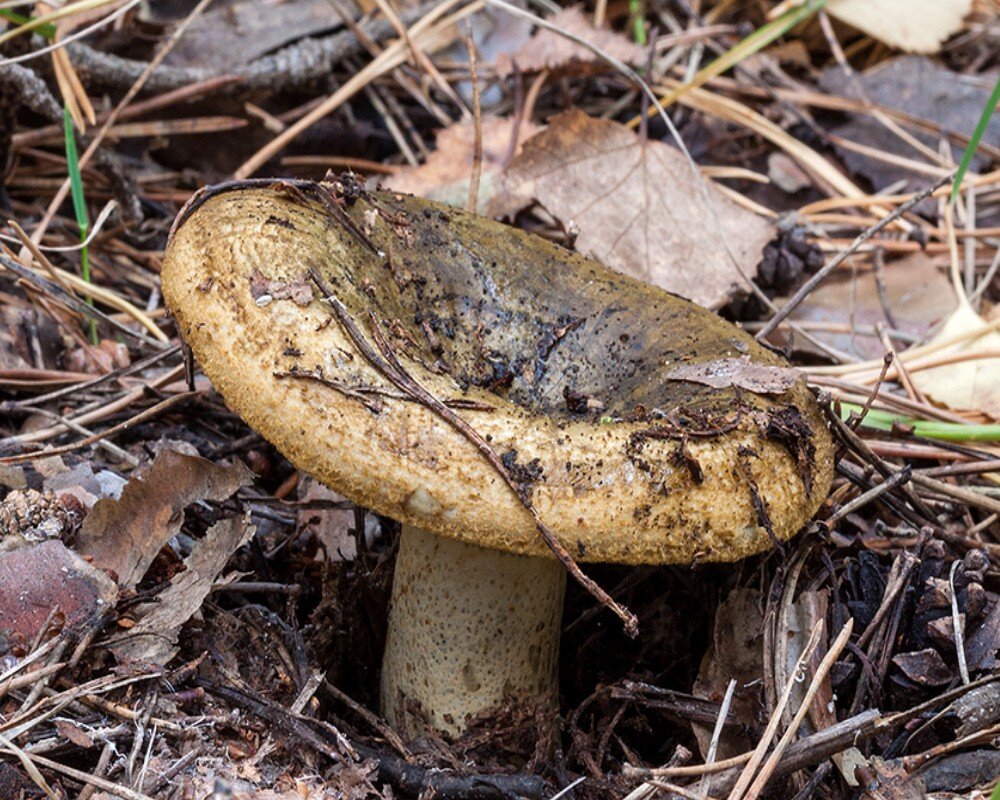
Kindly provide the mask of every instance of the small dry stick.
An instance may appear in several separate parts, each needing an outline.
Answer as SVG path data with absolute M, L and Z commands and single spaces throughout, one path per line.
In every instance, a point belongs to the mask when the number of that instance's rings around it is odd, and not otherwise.
M 56 283 L 45 278 L 39 273 L 23 266 L 12 258 L 0 254 L 0 265 L 14 273 L 41 293 L 50 297 L 61 305 L 75 312 L 94 318 L 107 324 L 127 335 L 135 338 L 150 346 L 162 349 L 165 344 L 132 330 L 96 308 L 85 303 Z
M 904 469 L 847 503 L 835 512 L 824 522 L 831 527 L 845 517 L 868 504 L 883 494 L 892 490 L 910 479 L 911 469 L 908 464 Z
M 721 705 L 705 760 L 705 764 L 711 764 L 716 760 L 718 748 L 726 721 L 729 715 L 730 708 L 734 695 L 737 683 L 736 679 L 731 679 L 728 685 L 727 690 Z M 700 782 L 698 794 L 703 800 L 707 797 L 710 782 L 706 776 Z
M 763 340 L 778 327 L 781 323 L 817 286 L 823 280 L 868 240 L 918 204 L 953 177 L 953 171 L 948 173 L 934 184 L 914 195 L 911 199 L 899 206 L 856 237 L 849 247 L 845 249 L 813 275 L 795 294 L 788 302 L 784 304 L 756 335 L 756 340 Z
M 795 716 L 761 770 L 755 781 L 751 784 L 744 800 L 755 800 L 762 793 L 785 751 L 798 731 L 820 687 L 842 651 L 848 642 L 853 628 L 853 618 L 851 618 L 843 628 L 834 643 L 821 662 Z
M 852 430 L 856 431 L 866 417 L 872 406 L 878 394 L 885 379 L 886 374 L 895 357 L 891 351 L 884 355 L 883 367 L 877 380 L 867 398 L 860 413 L 847 423 Z
M 876 322 L 875 327 L 876 333 L 889 355 L 895 360 L 897 375 L 905 390 L 912 400 L 923 403 L 927 402 L 926 398 L 913 383 L 908 370 L 902 360 L 899 359 L 894 345 L 886 332 L 885 327 L 881 322 Z
M 321 688 L 343 703 L 381 735 L 403 758 L 410 758 L 411 756 L 400 736 L 381 719 L 378 715 L 373 713 L 348 695 L 328 680 L 325 680 Z
M 880 712 L 876 709 L 870 709 L 800 740 L 789 746 L 774 774 L 783 775 L 814 765 L 847 748 L 867 740 L 877 733 L 892 727 L 883 724 Z M 654 778 L 696 778 L 704 775 L 720 773 L 743 766 L 749 762 L 755 753 L 750 751 L 710 765 L 672 766 L 649 769 L 641 769 L 626 765 L 625 772 L 626 777 L 636 776 L 646 780 Z
M 818 644 L 823 626 L 822 619 L 814 628 L 806 645 L 796 665 L 785 686 L 781 697 L 773 712 L 763 735 L 736 783 L 728 796 L 728 800 L 741 800 L 765 757 L 782 718 L 784 710 L 788 703 L 799 673 L 804 670 Z
M 874 637 L 882 622 L 893 607 L 898 594 L 907 587 L 912 570 L 919 564 L 919 560 L 911 553 L 904 551 L 902 555 L 903 560 L 895 562 L 889 577 L 883 598 L 879 607 L 866 628 L 862 633 L 856 643 L 858 650 L 865 649 Z M 897 570 L 897 564 L 902 564 Z
M 957 592 L 955 584 L 955 575 L 960 562 L 956 560 L 952 564 L 949 576 L 949 581 L 951 596 L 951 613 L 958 665 L 963 684 L 967 686 L 971 681 L 968 669 L 965 651 L 963 626 L 959 611 Z
M 467 37 L 467 47 L 469 56 L 470 76 L 472 86 L 473 102 L 474 134 L 474 143 L 472 167 L 469 189 L 468 209 L 470 213 L 476 214 L 478 207 L 478 197 L 481 177 L 483 156 L 481 103 L 477 70 L 476 49 L 471 34 L 471 25 L 470 32 Z
M 712 797 L 705 795 L 695 793 L 684 787 L 663 781 L 657 780 L 653 780 L 649 782 L 654 788 L 672 793 L 686 800 L 715 800 Z
M 76 781 L 93 786 L 123 800 L 155 800 L 149 796 L 106 780 L 38 755 L 24 755 L 34 764 L 60 773 Z M 13 752 L 5 748 L 0 749 L 0 753 Z
M 80 440 L 55 448 L 44 451 L 44 456 L 62 455 L 103 441 L 152 418 L 160 414 L 169 408 L 200 393 L 196 391 L 174 395 L 163 400 L 153 406 L 114 426 L 104 431 L 87 436 Z M 39 452 L 33 451 L 6 457 L 0 457 L 0 464 L 15 464 L 39 457 Z M 63 424 L 70 422 L 63 419 Z
M 115 752 L 115 746 L 112 742 L 108 742 L 103 748 L 97 764 L 92 771 L 92 775 L 103 776 L 106 772 L 112 756 Z M 92 784 L 87 784 L 81 791 L 76 800 L 89 800 L 97 792 L 97 787 Z
M 52 800 L 58 800 L 58 797 L 46 781 L 28 754 L 0 733 L 0 754 L 8 754 L 16 757 L 21 764 L 25 771 L 36 785 L 45 792 L 46 796 Z
M 627 633 L 632 637 L 638 634 L 638 621 L 635 615 L 618 603 L 594 581 L 584 574 L 576 562 L 541 519 L 530 499 L 521 491 L 496 453 L 485 440 L 466 420 L 455 413 L 407 373 L 385 341 L 376 320 L 371 316 L 373 338 L 381 351 L 381 356 L 365 338 L 344 305 L 332 292 L 318 272 L 314 268 L 309 274 L 330 305 L 338 321 L 348 336 L 373 367 L 403 392 L 418 400 L 454 428 L 479 450 L 508 486 L 522 505 L 531 515 L 544 542 L 572 576 L 600 603 L 614 613 L 623 621 Z

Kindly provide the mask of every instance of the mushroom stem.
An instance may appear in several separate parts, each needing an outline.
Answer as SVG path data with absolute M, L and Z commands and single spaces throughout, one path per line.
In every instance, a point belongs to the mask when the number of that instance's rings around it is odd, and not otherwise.
M 558 691 L 557 672 L 559 641 L 566 573 L 556 559 L 516 555 L 464 543 L 404 525 L 397 558 L 381 682 L 382 713 L 396 729 L 407 735 L 417 736 L 424 725 L 406 707 L 414 702 L 427 722 L 435 729 L 456 736 L 465 730 L 471 717 L 496 708 L 506 701 L 529 703 L 554 702 Z

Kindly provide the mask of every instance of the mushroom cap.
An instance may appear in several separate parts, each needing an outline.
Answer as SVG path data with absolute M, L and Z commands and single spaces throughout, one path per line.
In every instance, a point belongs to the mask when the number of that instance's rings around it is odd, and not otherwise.
M 722 359 L 743 359 L 772 368 L 788 365 L 744 333 L 701 307 L 523 231 L 436 203 L 394 193 L 366 191 L 345 177 L 335 184 L 259 180 L 211 187 L 194 198 L 175 223 L 161 271 L 165 298 L 198 362 L 229 405 L 297 466 L 362 506 L 430 532 L 516 553 L 550 556 L 530 514 L 478 448 L 431 408 L 404 397 L 359 351 L 310 277 L 318 273 L 370 343 L 376 325 L 408 373 L 466 420 L 490 445 L 553 534 L 581 561 L 638 564 L 738 560 L 794 535 L 824 501 L 832 479 L 832 440 L 814 398 L 800 378 L 784 392 L 768 394 L 668 377 L 678 365 L 705 364 L 710 371 Z

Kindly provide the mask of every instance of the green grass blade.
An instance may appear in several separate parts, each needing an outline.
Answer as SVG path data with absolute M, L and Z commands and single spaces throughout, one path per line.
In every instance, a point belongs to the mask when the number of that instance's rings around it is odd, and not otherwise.
M 0 9 L 0 17 L 8 20 L 16 25 L 21 26 L 31 23 L 33 18 L 22 15 L 9 9 Z M 48 40 L 53 40 L 56 34 L 56 29 L 54 25 L 50 23 L 44 23 L 36 27 L 36 32 Z
M 89 221 L 83 186 L 78 153 L 72 119 L 68 109 L 64 106 L 64 134 L 67 168 L 70 180 L 72 202 L 80 236 L 81 242 L 86 241 L 89 230 Z M 80 251 L 81 261 L 81 276 L 86 282 L 91 283 L 88 247 L 84 246 Z M 89 332 L 91 341 L 96 345 L 97 341 L 96 321 L 89 319 Z M 92 306 L 92 299 L 88 298 L 86 302 Z
M 643 0 L 629 0 L 630 17 L 633 25 L 633 35 L 637 44 L 644 47 L 647 43 L 647 37 L 645 25 L 645 18 L 643 6 Z
M 955 442 L 969 441 L 980 442 L 1000 442 L 1000 424 L 962 424 L 911 418 L 876 409 L 870 409 L 863 421 L 862 426 L 875 430 L 888 432 L 893 429 L 894 424 L 902 424 L 913 429 L 914 434 L 923 437 Z M 852 412 L 860 414 L 863 406 L 847 403 L 841 403 L 841 416 L 846 420 Z
M 1000 800 L 1000 781 L 998 781 L 992 792 L 990 796 L 990 800 Z
M 954 203 L 960 190 L 962 182 L 980 142 L 984 134 L 992 116 L 1000 102 L 1000 77 L 997 82 L 989 99 L 984 109 L 981 117 L 965 150 L 953 183 L 950 201 Z

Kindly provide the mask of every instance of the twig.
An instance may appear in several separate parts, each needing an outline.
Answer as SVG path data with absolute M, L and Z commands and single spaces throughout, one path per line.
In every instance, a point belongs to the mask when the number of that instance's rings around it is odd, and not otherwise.
M 156 53 L 109 115 L 79 158 L 79 169 L 83 169 L 96 154 L 101 144 L 117 121 L 121 113 L 138 94 L 154 72 L 173 48 L 191 24 L 204 10 L 212 0 L 200 0 L 197 4 Z M 65 200 L 71 188 L 71 179 L 67 177 L 55 194 L 40 222 L 32 233 L 33 242 L 39 243 L 59 208 Z
M 25 754 L 25 757 L 30 761 L 45 768 L 53 770 L 81 783 L 92 785 L 110 794 L 123 800 L 155 800 L 147 795 L 119 785 L 104 779 L 38 755 Z M 18 751 L 0 747 L 0 753 L 9 754 L 14 754 Z M 4 740 L 0 735 L 0 745 Z
M 835 430 L 845 439 L 847 444 L 851 447 L 866 460 L 886 479 L 890 478 L 895 470 L 886 462 L 874 453 L 865 441 L 848 425 L 841 420 L 838 414 L 828 404 L 823 407 L 825 414 Z M 925 517 L 928 522 L 936 523 L 936 515 L 916 493 L 913 489 L 904 482 L 902 486 L 902 491 L 915 510 Z
M 136 372 L 142 371 L 173 355 L 178 354 L 181 345 L 177 344 L 139 360 L 124 368 L 119 369 L 88 381 L 63 388 L 40 396 L 18 401 L 0 401 L 0 413 L 9 413 L 15 409 L 36 406 L 66 397 L 79 392 L 85 392 L 98 387 L 106 383 L 123 378 Z
M 810 685 L 793 719 L 745 796 L 746 800 L 755 800 L 762 793 L 775 770 L 782 756 L 796 734 L 810 708 L 815 697 L 826 677 L 849 640 L 853 627 L 853 618 L 850 618 L 817 668 Z
M 917 557 L 911 553 L 904 551 L 899 557 L 902 561 L 897 560 L 890 573 L 881 603 L 875 614 L 857 641 L 856 645 L 859 650 L 865 648 L 873 638 L 881 623 L 888 613 L 899 593 L 907 587 L 910 575 L 915 567 L 920 563 Z M 900 563 L 901 567 L 897 570 L 896 563 Z
M 825 522 L 831 528 L 842 519 L 873 501 L 883 494 L 892 490 L 909 481 L 912 470 L 910 465 L 906 465 L 903 469 L 869 490 L 865 492 L 835 511 Z
M 109 316 L 75 297 L 53 281 L 43 277 L 33 270 L 24 267 L 16 261 L 0 253 L 0 264 L 11 271 L 43 293 L 50 296 L 62 305 L 74 311 L 98 320 L 131 337 L 135 338 L 148 345 L 159 349 L 164 347 L 164 343 L 155 340 L 133 330 Z
M 99 777 L 106 772 L 112 756 L 116 750 L 114 743 L 109 740 L 103 748 L 97 764 L 90 773 Z M 77 800 L 89 800 L 97 792 L 97 787 L 92 784 L 86 784 L 77 797 Z
M 303 87 L 328 77 L 340 61 L 364 51 L 364 45 L 352 31 L 341 31 L 322 38 L 308 38 L 279 50 L 273 54 L 234 68 L 229 74 L 220 77 L 217 70 L 160 65 L 145 83 L 145 90 L 152 92 L 164 92 L 184 89 L 188 86 L 218 80 L 226 83 L 215 87 L 227 91 L 253 92 L 268 91 L 277 93 Z M 110 89 L 125 89 L 133 85 L 148 67 L 148 62 L 123 58 L 102 52 L 83 44 L 75 44 L 67 48 L 74 64 L 85 81 Z M 372 41 L 383 42 L 396 33 L 387 20 L 375 20 L 359 27 Z M 427 13 L 436 3 L 430 2 L 401 13 L 401 17 L 407 24 Z
M 58 800 L 58 797 L 38 770 L 31 757 L 26 752 L 0 733 L 0 754 L 8 754 L 16 757 L 33 782 L 42 790 L 50 800 Z
M 478 209 L 478 199 L 482 169 L 483 153 L 482 130 L 482 119 L 476 57 L 476 48 L 472 38 L 471 25 L 467 37 L 467 47 L 469 58 L 470 78 L 472 86 L 473 101 L 474 141 L 472 167 L 469 188 L 468 209 L 470 213 L 476 214 Z
M 752 753 L 745 768 L 728 796 L 728 800 L 741 800 L 765 757 L 782 718 L 783 712 L 789 701 L 791 693 L 797 682 L 798 673 L 804 670 L 818 644 L 823 627 L 822 619 L 814 628 L 806 645 L 796 664 L 796 666 L 785 685 L 781 698 L 772 712 L 771 717 L 757 747 Z
M 820 762 L 850 746 L 863 742 L 878 732 L 890 729 L 906 720 L 901 718 L 898 723 L 888 724 L 894 717 L 883 720 L 878 709 L 870 709 L 793 743 L 788 747 L 774 773 L 775 777 L 788 774 Z M 646 780 L 658 778 L 692 778 L 721 773 L 746 765 L 754 755 L 753 750 L 710 765 L 680 766 L 647 769 L 627 766 L 624 775 Z
M 888 353 L 894 360 L 899 381 L 910 398 L 917 402 L 926 403 L 927 399 L 914 384 L 905 363 L 899 359 L 895 346 L 887 334 L 884 325 L 878 321 L 875 325 L 875 332 Z M 884 371 L 880 377 L 884 379 Z
M 354 74 L 336 91 L 256 152 L 233 173 L 237 179 L 249 177 L 304 131 L 333 112 L 374 79 L 404 64 L 407 49 L 405 41 L 396 40 L 363 68 Z M 445 0 L 432 6 L 409 30 L 409 40 L 418 45 L 431 33 L 446 28 L 480 9 L 483 0 L 475 0 L 442 20 L 442 16 L 464 0 Z
M 856 237 L 849 247 L 842 251 L 819 270 L 786 302 L 756 335 L 756 339 L 763 340 L 778 327 L 781 323 L 817 286 L 823 280 L 868 240 L 922 201 L 950 179 L 954 173 L 949 171 L 949 174 L 915 195 L 908 201 L 898 206 Z
M 960 674 L 963 684 L 967 686 L 971 682 L 965 653 L 964 636 L 962 621 L 959 611 L 957 591 L 955 584 L 955 574 L 961 561 L 955 560 L 951 566 L 949 576 L 951 615 L 953 626 L 953 634 L 955 642 L 957 659 Z
M 736 679 L 731 679 L 727 688 L 712 735 L 708 751 L 705 758 L 705 764 L 711 764 L 716 760 L 719 742 L 721 738 L 735 691 L 737 683 Z M 703 800 L 707 795 L 708 789 L 710 784 L 708 780 L 702 779 L 697 794 Z
M 186 392 L 166 398 L 153 406 L 108 429 L 60 447 L 47 449 L 44 453 L 46 457 L 65 454 L 102 441 L 127 430 L 158 415 L 178 403 L 198 395 L 200 392 Z M 14 464 L 32 460 L 40 455 L 37 451 L 0 458 L 0 464 Z M 62 420 L 64 424 L 71 424 L 71 420 Z
M 400 736 L 377 715 L 356 701 L 329 681 L 325 680 L 322 685 L 322 689 L 327 692 L 350 709 L 373 728 L 377 732 L 404 758 L 409 757 L 410 754 Z
M 892 352 L 887 352 L 884 357 L 883 367 L 879 377 L 869 393 L 860 413 L 848 422 L 848 427 L 856 431 L 869 412 L 885 380 L 885 376 L 895 357 Z
M 373 313 L 369 311 L 372 336 L 381 353 L 377 352 L 363 335 L 343 304 L 333 293 L 317 270 L 312 269 L 309 274 L 330 305 L 339 323 L 353 343 L 375 369 L 402 391 L 420 402 L 446 422 L 476 447 L 506 483 L 522 506 L 530 513 L 544 542 L 572 576 L 600 603 L 617 615 L 623 622 L 630 637 L 638 634 L 638 622 L 636 616 L 619 604 L 593 580 L 584 574 L 570 554 L 543 522 L 529 497 L 521 491 L 495 451 L 471 425 L 415 380 L 402 366 L 384 338 Z
M 67 423 L 72 422 L 83 425 L 106 418 L 129 406 L 152 389 L 158 389 L 179 379 L 183 373 L 183 366 L 178 366 L 142 385 L 127 392 L 120 397 L 103 405 L 95 405 L 78 411 L 77 415 L 62 423 L 40 430 L 16 435 L 0 440 L 0 447 L 14 445 L 24 445 L 29 443 L 46 441 L 62 433 L 69 427 Z

